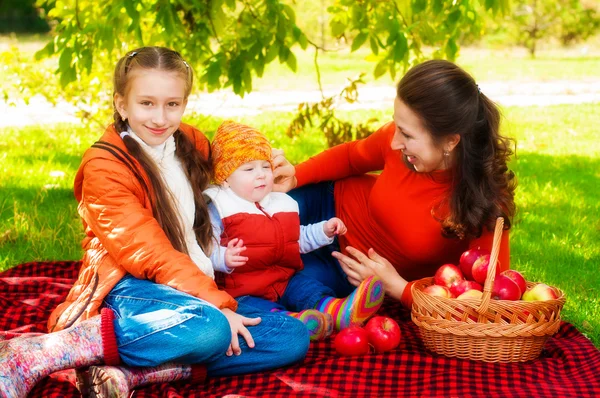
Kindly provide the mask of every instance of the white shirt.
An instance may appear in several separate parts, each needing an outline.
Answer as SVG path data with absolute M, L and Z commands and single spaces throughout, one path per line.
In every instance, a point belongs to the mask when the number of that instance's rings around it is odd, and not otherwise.
M 129 128 L 128 131 L 132 138 L 136 140 L 144 151 L 155 161 L 166 188 L 170 191 L 175 210 L 182 225 L 185 236 L 185 240 L 189 254 L 192 260 L 204 274 L 214 279 L 214 274 L 212 262 L 206 255 L 198 243 L 196 237 L 193 227 L 195 215 L 195 205 L 193 191 L 190 183 L 184 171 L 181 161 L 176 157 L 175 152 L 176 147 L 174 136 L 169 137 L 163 144 L 155 146 L 150 146 L 141 139 Z

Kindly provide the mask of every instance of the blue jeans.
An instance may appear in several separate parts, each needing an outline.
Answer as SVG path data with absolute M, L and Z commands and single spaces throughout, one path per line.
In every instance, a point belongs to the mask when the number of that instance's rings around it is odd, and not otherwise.
M 243 337 L 238 337 L 242 355 L 227 357 L 225 353 L 231 341 L 231 331 L 228 321 L 221 311 L 207 302 L 167 286 L 127 275 L 114 287 L 104 301 L 104 305 L 114 311 L 116 319 L 114 323 L 119 353 L 123 362 L 129 366 L 155 366 L 168 362 L 191 364 L 206 364 L 209 376 L 224 376 L 258 372 L 288 365 L 303 360 L 309 345 L 309 335 L 303 323 L 289 316 L 261 311 L 240 302 L 237 313 L 250 318 L 261 317 L 261 322 L 255 326 L 247 326 L 255 342 L 255 348 L 250 349 Z
M 350 284 L 338 261 L 330 254 L 334 251 L 340 251 L 339 244 L 337 238 L 333 243 L 301 256 L 305 268 L 296 274 L 315 280 L 332 289 L 335 297 L 345 297 L 354 291 L 355 287 Z M 309 185 L 292 190 L 288 194 L 298 202 L 299 208 L 300 224 L 306 225 L 335 217 L 334 182 L 328 181 Z
M 259 297 L 251 296 L 242 296 L 237 298 L 238 302 L 254 307 L 263 311 L 270 311 L 274 309 L 281 310 L 287 310 L 297 312 L 307 309 L 315 308 L 318 302 L 324 297 L 335 297 L 335 292 L 329 287 L 325 285 L 315 278 L 308 277 L 300 272 L 294 275 L 289 281 L 284 293 L 276 303 Z

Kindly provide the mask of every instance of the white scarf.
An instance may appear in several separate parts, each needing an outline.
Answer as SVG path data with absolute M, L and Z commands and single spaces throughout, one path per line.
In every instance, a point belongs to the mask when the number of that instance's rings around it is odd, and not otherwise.
M 190 183 L 185 173 L 181 162 L 175 155 L 176 146 L 174 137 L 170 136 L 163 144 L 155 146 L 149 146 L 129 128 L 128 131 L 132 138 L 136 140 L 142 148 L 156 163 L 167 189 L 171 192 L 175 207 L 175 210 L 178 215 L 184 231 L 186 244 L 191 258 L 204 274 L 214 279 L 214 273 L 211 260 L 206 255 L 198 244 L 193 227 L 195 212 L 195 207 L 193 191 Z

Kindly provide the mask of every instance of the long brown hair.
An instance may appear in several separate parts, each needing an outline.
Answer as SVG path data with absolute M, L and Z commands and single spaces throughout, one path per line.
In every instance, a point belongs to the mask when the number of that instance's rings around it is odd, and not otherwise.
M 210 160 L 203 158 L 189 138 L 178 129 L 174 134 L 176 149 L 176 155 L 183 165 L 184 170 L 193 190 L 195 206 L 194 229 L 198 243 L 206 253 L 210 253 L 212 237 L 212 228 L 210 222 L 206 203 L 201 192 L 208 186 L 210 179 Z M 189 254 L 180 217 L 175 210 L 172 194 L 168 190 L 154 161 L 146 154 L 137 141 L 125 134 L 123 141 L 131 155 L 138 161 L 150 180 L 153 196 L 151 200 L 152 212 L 173 246 L 178 251 Z M 138 69 L 152 69 L 179 73 L 185 80 L 185 98 L 187 99 L 191 91 L 193 82 L 193 71 L 177 52 L 164 47 L 144 47 L 133 50 L 119 60 L 115 69 L 113 81 L 115 94 L 125 97 L 128 91 L 129 76 L 132 71 Z M 117 132 L 127 131 L 127 123 L 121 117 L 114 104 L 114 125 Z
M 516 180 L 513 172 L 508 169 L 507 163 L 513 152 L 511 148 L 515 141 L 500 134 L 500 113 L 496 105 L 483 93 L 470 75 L 452 62 L 441 60 L 431 60 L 411 68 L 398 84 L 397 91 L 398 98 L 420 117 L 423 124 L 432 136 L 435 143 L 439 144 L 446 135 L 459 134 L 461 138 L 455 149 L 457 152 L 452 192 L 448 201 L 448 213 L 438 218 L 441 222 L 443 235 L 447 237 L 469 238 L 481 236 L 483 226 L 493 230 L 496 217 L 503 217 L 505 229 L 509 229 L 515 211 L 514 194 Z

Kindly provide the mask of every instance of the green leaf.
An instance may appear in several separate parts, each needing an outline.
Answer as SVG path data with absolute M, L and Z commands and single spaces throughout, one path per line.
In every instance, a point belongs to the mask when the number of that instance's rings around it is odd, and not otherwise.
M 252 90 L 252 77 L 249 69 L 248 68 L 244 68 L 242 75 L 245 91 L 246 92 L 250 93 Z
M 257 61 L 254 63 L 255 69 L 256 74 L 259 78 L 263 76 L 264 72 L 265 65 L 264 56 L 263 57 L 261 53 L 258 57 Z
M 389 65 L 389 71 L 390 77 L 394 80 L 396 76 L 396 64 L 393 62 L 392 61 Z
M 346 24 L 342 22 L 337 18 L 335 18 L 331 20 L 330 24 L 332 35 L 337 38 L 338 37 L 342 36 L 345 32 L 346 28 Z
M 379 51 L 379 46 L 375 37 L 371 36 L 370 39 L 370 47 L 373 54 L 378 55 Z
M 77 79 L 77 75 L 76 70 L 74 66 L 70 66 L 65 70 L 61 70 L 60 79 L 60 83 L 63 88 L 67 86 L 70 83 L 76 80 Z
M 459 20 L 462 14 L 460 10 L 458 9 L 453 11 L 448 15 L 447 20 L 447 21 L 450 25 L 451 26 L 455 26 Z
M 285 24 L 280 18 L 277 23 L 277 27 L 276 34 L 277 39 L 282 42 L 284 41 L 287 34 Z
M 126 10 L 127 13 L 132 20 L 133 24 L 137 24 L 139 20 L 139 13 L 136 8 L 136 3 L 133 1 L 124 1 L 124 6 Z
M 351 52 L 354 52 L 364 44 L 368 37 L 368 33 L 362 32 L 361 31 L 354 39 L 352 43 L 351 50 Z
M 395 62 L 399 62 L 403 61 L 407 53 L 408 49 L 408 43 L 406 38 L 403 33 L 399 33 L 398 37 L 394 46 L 393 53 L 393 58 Z
M 279 55 L 278 53 L 280 63 L 288 62 L 286 61 L 291 53 L 290 49 L 284 45 L 279 48 Z
M 290 51 L 288 56 L 286 60 L 286 63 L 290 69 L 294 72 L 297 72 L 297 60 L 294 54 Z
M 91 71 L 93 63 L 93 54 L 90 48 L 86 47 L 81 53 L 78 58 L 79 58 L 79 63 L 81 64 L 80 71 L 84 69 L 88 72 L 86 73 L 91 73 Z
M 277 56 L 279 53 L 279 44 L 277 41 L 270 45 L 270 46 L 267 50 L 265 56 L 265 63 L 269 63 L 273 61 Z
M 46 58 L 54 54 L 55 50 L 55 45 L 54 40 L 50 40 L 43 48 L 35 53 L 35 60 L 42 60 L 40 59 Z
M 302 49 L 304 50 L 307 48 L 308 44 L 308 40 L 305 34 L 303 33 L 302 32 L 298 39 L 298 42 Z
M 211 62 L 206 70 L 205 74 L 208 87 L 218 87 L 220 84 L 221 71 L 220 62 L 216 61 L 217 62 Z
M 415 14 L 419 13 L 427 8 L 427 0 L 413 0 L 412 5 L 412 10 L 414 14 Z
M 70 70 L 71 66 L 73 55 L 73 50 L 69 47 L 65 47 L 67 48 L 64 48 L 59 58 L 59 70 L 61 73 L 66 72 L 69 68 Z
M 458 51 L 458 47 L 454 39 L 455 38 L 450 38 L 446 44 L 445 48 L 445 52 L 446 56 L 449 60 L 454 61 L 456 57 L 456 55 Z
M 225 0 L 225 3 L 230 10 L 235 10 L 236 8 L 236 0 Z
M 295 23 L 296 19 L 295 11 L 294 11 L 292 7 L 287 4 L 283 4 L 282 6 L 282 10 L 285 15 L 287 15 L 287 16 L 292 23 Z
M 388 60 L 389 59 L 385 58 L 380 61 L 379 61 L 374 70 L 374 78 L 376 79 L 384 75 L 385 74 L 388 67 Z
M 438 15 L 442 12 L 444 3 L 443 4 L 443 0 L 434 0 L 433 3 L 432 9 L 433 11 L 434 17 Z

